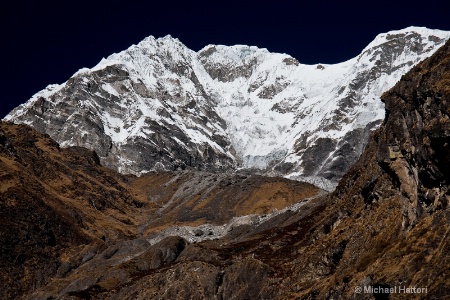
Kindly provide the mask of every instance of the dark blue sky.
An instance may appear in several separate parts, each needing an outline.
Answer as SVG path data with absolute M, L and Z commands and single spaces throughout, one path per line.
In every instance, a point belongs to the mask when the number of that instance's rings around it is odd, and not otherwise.
M 1 9 L 1 51 L 2 55 L 1 86 L 1 103 L 0 118 L 50 83 L 63 83 L 80 68 L 93 66 L 106 56 L 125 49 L 150 35 L 159 37 L 171 34 L 192 49 L 197 50 L 208 44 L 246 44 L 266 48 L 270 51 L 288 53 L 303 63 L 331 63 L 342 62 L 355 56 L 379 33 L 411 26 L 423 26 L 435 29 L 450 30 L 449 1 L 440 0 L 414 1 L 332 1 L 328 3 L 323 1 L 284 1 L 280 0 L 264 1 L 169 1 L 165 0 L 153 1 L 79 1 L 58 1 L 60 3 L 12 1 Z

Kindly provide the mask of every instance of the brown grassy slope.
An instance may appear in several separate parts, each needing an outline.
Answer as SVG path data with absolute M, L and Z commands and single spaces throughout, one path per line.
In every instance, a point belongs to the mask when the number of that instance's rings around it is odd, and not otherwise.
M 250 213 L 266 212 L 282 208 L 301 199 L 315 195 L 319 189 L 313 186 L 283 179 L 227 174 L 219 175 L 189 172 L 150 174 L 141 177 L 123 176 L 99 165 L 99 160 L 94 152 L 78 147 L 62 149 L 45 134 L 41 134 L 26 126 L 0 122 L 0 219 L 2 226 L 0 233 L 0 272 L 2 280 L 0 291 L 0 298 L 5 299 L 19 298 L 57 278 L 66 278 L 81 269 L 84 264 L 112 245 L 133 241 L 140 236 L 177 224 L 200 224 L 207 222 L 222 224 L 228 222 L 234 216 Z M 124 243 L 123 251 L 141 248 Z M 268 193 L 261 193 L 263 187 Z
M 99 166 L 98 159 L 94 153 L 81 148 L 62 149 L 46 135 L 40 134 L 26 126 L 0 123 L 0 218 L 2 226 L 0 233 L 1 254 L 0 258 L 2 281 L 0 291 L 0 299 L 15 298 L 20 294 L 44 284 L 57 273 L 61 265 L 61 259 L 69 248 L 82 250 L 84 245 L 90 243 L 100 243 L 104 240 L 133 236 L 135 229 L 129 225 L 135 221 L 128 216 L 129 211 L 137 210 L 134 200 L 123 186 L 120 177 Z
M 149 174 L 130 180 L 131 189 L 143 193 L 142 198 L 150 199 L 158 208 L 141 229 L 142 234 L 147 234 L 163 228 L 173 224 L 194 226 L 208 222 L 217 225 L 226 224 L 232 217 L 253 214 L 265 214 L 271 212 L 275 209 L 281 209 L 306 198 L 313 197 L 319 192 L 318 188 L 312 185 L 282 178 L 271 178 L 254 175 L 232 174 L 216 174 L 200 172 L 179 172 L 175 173 Z

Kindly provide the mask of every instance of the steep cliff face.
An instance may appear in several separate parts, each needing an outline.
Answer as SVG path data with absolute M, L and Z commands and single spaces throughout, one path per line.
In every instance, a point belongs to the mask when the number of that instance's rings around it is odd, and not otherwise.
M 408 229 L 415 225 L 422 217 L 432 214 L 436 210 L 447 209 L 450 198 L 449 182 L 450 178 L 449 164 L 450 160 L 450 119 L 449 76 L 450 72 L 449 47 L 447 46 L 409 73 L 392 89 L 381 97 L 386 105 L 386 113 L 385 130 L 380 137 L 379 163 L 384 170 L 391 173 L 393 178 L 400 188 L 404 201 L 404 219 L 403 228 Z
M 14 110 L 6 119 L 19 123 L 24 123 L 48 134 L 63 146 L 81 146 L 97 151 L 102 164 L 123 173 L 143 174 L 152 170 L 194 169 L 213 172 L 240 169 L 256 169 L 267 173 L 308 180 L 331 190 L 348 168 L 360 155 L 371 131 L 379 125 L 384 115 L 383 104 L 377 99 L 415 64 L 432 54 L 450 36 L 448 32 L 415 27 L 381 34 L 354 59 L 335 65 L 304 65 L 288 55 L 274 53 L 255 47 L 210 45 L 196 53 L 169 36 L 158 39 L 150 37 L 122 52 L 110 56 L 91 69 L 82 69 L 65 83 L 48 87 Z
M 397 85 L 382 96 L 386 106 L 386 117 L 381 127 L 372 134 L 368 144 L 359 160 L 344 176 L 333 194 L 305 201 L 299 210 L 287 210 L 265 222 L 246 223 L 235 227 L 220 239 L 205 240 L 200 243 L 191 243 L 175 238 L 156 240 L 146 252 L 137 248 L 133 250 L 136 255 L 129 261 L 124 260 L 119 244 L 100 254 L 73 273 L 35 292 L 32 297 L 44 298 L 51 296 L 94 297 L 116 299 L 184 299 L 188 298 L 235 299 L 263 298 L 282 299 L 441 299 L 449 295 L 450 287 L 447 275 L 450 271 L 450 223 L 448 179 L 448 165 L 450 161 L 448 148 L 450 101 L 450 41 L 434 55 L 403 76 Z M 397 291 L 390 294 L 376 293 L 380 287 Z

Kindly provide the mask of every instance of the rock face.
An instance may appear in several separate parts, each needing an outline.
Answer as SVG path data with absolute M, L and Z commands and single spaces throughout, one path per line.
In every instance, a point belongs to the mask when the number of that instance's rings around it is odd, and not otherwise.
M 386 105 L 385 131 L 380 135 L 378 159 L 381 167 L 392 175 L 393 179 L 399 186 L 403 200 L 404 229 L 410 229 L 423 217 L 431 214 L 435 211 L 448 208 L 450 197 L 449 183 L 450 175 L 450 109 L 449 79 L 450 69 L 450 52 L 448 44 L 431 58 L 427 60 L 403 77 L 401 81 L 395 87 L 384 94 L 382 98 Z
M 63 146 L 82 146 L 96 151 L 102 164 L 123 173 L 141 174 L 154 170 L 192 169 L 215 172 L 240 168 L 256 170 L 309 181 L 330 189 L 361 154 L 371 131 L 379 125 L 384 115 L 384 107 L 377 99 L 415 64 L 432 54 L 450 36 L 448 32 L 411 27 L 403 30 L 381 34 L 356 57 L 336 65 L 304 65 L 288 55 L 272 53 L 256 47 L 210 45 L 196 53 L 171 37 L 156 39 L 150 37 L 120 53 L 112 55 L 91 69 L 82 69 L 62 85 L 53 85 L 33 96 L 28 102 L 12 111 L 5 119 L 19 123 L 24 123 L 48 134 Z

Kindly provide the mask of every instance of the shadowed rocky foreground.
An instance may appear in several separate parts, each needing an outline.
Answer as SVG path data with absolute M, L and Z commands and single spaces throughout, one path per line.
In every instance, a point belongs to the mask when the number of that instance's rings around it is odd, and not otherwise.
M 244 231 L 250 227 L 263 223 L 282 213 L 284 208 L 296 209 L 304 200 L 324 192 L 312 185 L 282 178 L 268 178 L 256 175 L 231 173 L 217 174 L 187 171 L 160 173 L 150 173 L 141 177 L 125 176 L 101 166 L 96 153 L 79 147 L 62 148 L 46 135 L 39 133 L 27 126 L 0 122 L 0 216 L 3 225 L 0 232 L 1 254 L 0 258 L 2 281 L 1 298 L 16 299 L 22 297 L 41 287 L 57 282 L 61 289 L 72 283 L 67 281 L 70 276 L 78 274 L 83 267 L 89 265 L 101 275 L 109 272 L 96 263 L 98 255 L 107 258 L 105 268 L 126 263 L 131 259 L 143 255 L 142 259 L 159 251 L 169 251 L 175 242 L 175 254 L 170 254 L 168 259 L 172 263 L 188 243 L 182 239 L 173 238 L 163 239 L 177 234 L 189 241 L 215 240 L 232 232 Z M 83 298 L 91 293 L 86 291 L 89 279 L 82 279 L 83 283 L 73 283 L 75 288 L 64 294 L 76 294 Z M 121 276 L 116 284 L 129 282 L 136 273 Z M 153 268 L 162 267 L 163 261 L 152 263 Z
M 373 133 L 365 150 L 358 161 L 343 178 L 334 193 L 324 194 L 312 185 L 276 178 L 266 178 L 248 174 L 219 174 L 184 172 L 148 174 L 142 177 L 124 176 L 101 166 L 95 153 L 81 148 L 60 149 L 48 136 L 37 133 L 25 125 L 0 124 L 0 217 L 3 226 L 0 232 L 0 267 L 2 279 L 1 298 L 56 299 L 384 299 L 445 299 L 450 293 L 449 184 L 450 172 L 450 42 L 430 58 L 415 67 L 381 98 L 386 104 L 386 117 L 381 127 Z M 398 291 L 389 295 L 364 292 L 381 288 Z M 399 293 L 402 287 L 425 288 L 419 293 Z

